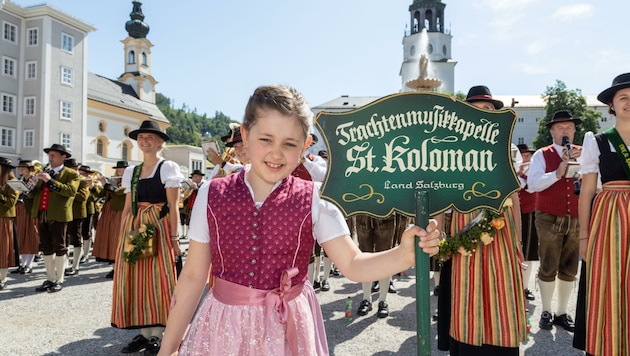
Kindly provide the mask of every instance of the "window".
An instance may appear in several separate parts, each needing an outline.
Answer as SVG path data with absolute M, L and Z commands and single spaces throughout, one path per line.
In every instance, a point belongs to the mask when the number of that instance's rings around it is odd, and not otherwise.
M 145 65 L 146 67 L 147 63 L 147 57 L 146 53 L 143 52 L 142 55 L 142 65 Z
M 26 80 L 32 80 L 36 79 L 37 75 L 37 62 L 33 61 L 29 61 L 31 62 L 26 62 Z
M 518 122 L 525 122 L 525 119 L 521 117 L 519 117 L 517 121 Z
M 35 115 L 35 111 L 36 101 L 35 97 L 25 97 L 24 100 L 24 115 L 27 116 L 33 116 Z
M 0 128 L 0 147 L 14 148 L 14 139 L 15 131 L 14 129 L 6 128 L 2 127 L 4 128 Z
M 199 160 L 192 160 L 191 163 L 192 169 L 195 170 L 202 170 L 202 168 L 203 162 Z
M 2 74 L 6 76 L 14 77 L 15 79 L 16 75 L 16 70 L 17 66 L 16 64 L 16 60 L 12 59 L 13 58 L 5 57 L 3 55 L 2 59 L 3 65 L 3 69 Z
M 71 102 L 63 101 L 64 100 L 60 101 L 60 108 L 61 116 L 60 114 L 61 119 L 65 119 L 70 120 L 72 119 L 72 114 L 73 106 Z
M 104 131 L 105 133 L 106 127 L 106 123 L 103 121 L 102 121 L 98 123 L 98 127 L 99 131 L 103 133 Z
M 129 147 L 129 143 L 126 142 L 122 144 L 122 149 L 121 156 L 123 160 L 129 160 L 129 154 L 130 150 Z
M 524 144 L 525 142 L 524 138 L 523 137 L 519 137 L 517 143 L 518 144 Z
M 65 51 L 69 53 L 73 53 L 74 43 L 74 37 L 64 33 L 62 33 L 62 40 L 61 38 L 62 43 L 61 47 L 63 51 Z
M 61 80 L 62 84 L 66 84 L 72 86 L 73 84 L 73 72 L 72 68 L 62 67 L 61 68 Z
M 10 42 L 17 43 L 17 26 L 7 22 L 3 22 L 3 39 Z
M 38 28 L 31 28 L 27 30 L 27 45 L 30 46 L 37 46 L 38 44 Z
M 15 108 L 16 96 L 8 94 L 3 93 L 1 94 L 2 104 L 2 112 L 6 113 L 15 114 Z
M 70 148 L 71 146 L 71 135 L 67 133 L 60 133 L 60 143 L 67 148 Z
M 34 130 L 25 130 L 24 133 L 24 147 L 34 147 Z
M 134 51 L 130 51 L 128 55 L 128 64 L 134 64 L 135 62 L 135 53 Z
M 104 155 L 104 146 L 103 139 L 98 139 L 96 143 L 96 151 L 97 155 L 101 156 L 102 158 Z

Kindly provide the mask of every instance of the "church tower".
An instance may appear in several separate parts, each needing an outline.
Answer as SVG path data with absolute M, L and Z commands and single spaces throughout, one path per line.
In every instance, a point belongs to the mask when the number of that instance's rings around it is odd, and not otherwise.
M 143 15 L 141 7 L 142 3 L 138 1 L 132 1 L 133 8 L 130 14 L 130 20 L 126 22 L 125 28 L 129 36 L 122 41 L 124 45 L 124 64 L 125 72 L 117 79 L 121 82 L 131 86 L 141 100 L 155 104 L 155 86 L 157 82 L 151 74 L 151 61 L 150 59 L 152 44 L 146 37 L 149 31 L 149 26 L 143 21 L 145 16 Z
M 442 84 L 437 91 L 454 93 L 454 68 L 457 62 L 451 59 L 451 38 L 450 31 L 445 29 L 444 10 L 446 4 L 439 0 L 414 0 L 409 7 L 410 17 L 410 30 L 406 31 L 403 41 L 403 61 L 400 72 L 402 83 L 401 91 L 410 91 L 415 90 L 407 87 L 406 83 L 419 77 L 420 73 L 419 65 L 420 57 L 424 52 L 428 58 L 427 77 L 441 80 Z

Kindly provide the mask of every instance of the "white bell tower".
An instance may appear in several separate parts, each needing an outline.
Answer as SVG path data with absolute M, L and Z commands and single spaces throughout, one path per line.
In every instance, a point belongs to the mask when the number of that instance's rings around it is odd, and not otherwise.
M 451 39 L 450 30 L 445 30 L 444 11 L 446 4 L 439 0 L 414 0 L 409 7 L 410 17 L 410 30 L 406 32 L 402 42 L 403 46 L 403 60 L 400 71 L 402 86 L 400 91 L 413 91 L 414 89 L 407 87 L 406 83 L 419 77 L 420 67 L 419 63 L 421 54 L 425 53 L 429 60 L 427 77 L 441 80 L 442 84 L 436 91 L 454 93 L 454 68 L 457 62 L 451 59 Z M 426 29 L 427 35 L 426 45 L 421 41 L 422 29 Z

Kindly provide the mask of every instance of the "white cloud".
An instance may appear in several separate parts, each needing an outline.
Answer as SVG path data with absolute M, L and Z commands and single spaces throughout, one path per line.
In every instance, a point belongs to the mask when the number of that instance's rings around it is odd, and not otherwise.
M 516 10 L 521 10 L 541 0 L 479 0 L 474 2 L 474 6 L 481 8 L 487 8 L 495 12 L 506 11 L 514 12 Z
M 553 13 L 551 17 L 559 21 L 566 22 L 571 22 L 577 19 L 588 18 L 592 16 L 594 12 L 594 6 L 590 4 L 581 3 L 583 4 L 576 4 L 561 6 Z

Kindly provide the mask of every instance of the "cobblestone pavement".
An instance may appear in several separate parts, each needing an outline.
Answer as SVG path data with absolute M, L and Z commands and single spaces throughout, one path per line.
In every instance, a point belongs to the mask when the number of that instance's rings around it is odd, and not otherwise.
M 114 329 L 110 325 L 111 297 L 112 281 L 104 277 L 111 269 L 111 265 L 96 262 L 91 258 L 86 264 L 82 264 L 78 276 L 67 277 L 63 290 L 57 293 L 39 293 L 34 291 L 45 279 L 43 263 L 36 263 L 32 275 L 9 274 L 7 289 L 0 291 L 0 355 L 118 355 L 120 349 L 136 335 L 138 331 Z M 318 291 L 326 328 L 331 355 L 416 355 L 415 282 L 414 269 L 407 270 L 408 278 L 394 281 L 399 293 L 388 295 L 387 299 L 390 309 L 390 317 L 382 319 L 376 317 L 377 306 L 365 317 L 356 316 L 356 310 L 362 298 L 361 285 L 341 277 L 329 277 L 331 290 L 326 292 Z M 538 298 L 527 306 L 532 313 L 532 327 L 530 340 L 521 346 L 521 353 L 525 355 L 584 355 L 571 347 L 573 335 L 560 328 L 542 332 L 537 326 L 540 315 L 539 295 L 533 277 L 528 286 Z M 348 296 L 352 297 L 355 315 L 352 321 L 347 321 L 344 316 L 345 302 Z M 432 323 L 433 355 L 449 355 L 436 349 L 435 334 L 436 324 Z M 570 314 L 574 315 L 576 290 L 569 309 Z M 431 296 L 433 311 L 438 298 Z M 376 302 L 378 296 L 375 292 L 372 299 Z

